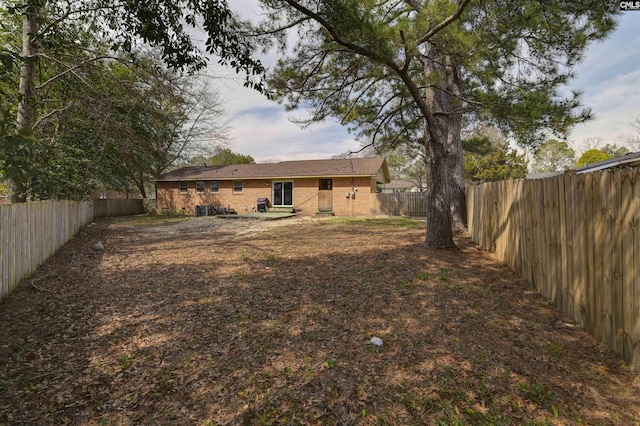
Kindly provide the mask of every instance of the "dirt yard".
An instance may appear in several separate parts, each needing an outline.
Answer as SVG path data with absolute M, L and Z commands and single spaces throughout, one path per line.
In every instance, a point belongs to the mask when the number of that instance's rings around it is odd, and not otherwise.
M 85 228 L 0 305 L 0 424 L 155 425 L 617 425 L 640 424 L 640 379 L 621 360 L 558 312 L 489 254 L 478 250 L 466 239 L 458 240 L 459 252 L 424 249 L 424 223 L 402 219 L 289 219 L 269 222 L 230 220 L 207 217 L 184 219 L 138 217 L 100 221 Z M 374 336 L 384 341 L 381 347 L 369 342 Z M 98 241 L 105 243 L 103 252 L 93 249 Z

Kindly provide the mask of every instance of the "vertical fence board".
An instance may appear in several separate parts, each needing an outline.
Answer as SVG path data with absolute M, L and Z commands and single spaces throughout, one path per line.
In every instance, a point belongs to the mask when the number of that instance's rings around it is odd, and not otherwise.
M 482 221 L 482 197 L 485 195 L 482 191 L 483 187 L 478 185 L 478 191 L 476 192 L 477 206 L 475 214 L 475 219 L 474 221 L 477 225 L 477 229 L 475 242 L 479 242 L 481 237 L 481 233 L 483 228 Z
M 522 247 L 523 248 L 522 240 L 523 234 L 523 222 L 521 204 L 520 200 L 522 199 L 522 180 L 518 180 L 514 182 L 515 186 L 515 190 L 512 197 L 511 204 L 511 213 L 515 220 L 513 232 L 515 233 L 513 241 L 513 252 L 511 256 L 512 269 L 516 271 L 520 276 L 524 276 L 523 263 L 522 261 L 523 257 Z
M 502 182 L 493 182 L 492 185 L 494 193 L 495 206 L 495 214 L 496 220 L 494 226 L 494 236 L 496 249 L 495 250 L 500 258 L 504 259 L 504 252 L 502 235 L 502 231 L 504 224 L 504 207 L 503 209 L 505 195 L 502 191 Z M 495 195 L 500 193 L 504 196 L 500 197 L 495 196 Z
M 15 276 L 20 277 L 24 275 L 23 260 L 24 258 L 21 254 L 24 248 L 24 239 L 22 221 L 24 205 L 14 205 L 13 225 L 14 229 L 14 238 L 13 245 L 14 243 L 13 255 L 14 259 L 13 263 L 15 270 Z
M 499 240 L 501 224 L 502 214 L 502 204 L 503 200 L 502 197 L 498 197 L 497 194 L 500 193 L 500 182 L 493 182 L 489 185 L 491 185 L 493 204 L 493 210 L 492 217 L 496 219 L 493 221 L 492 238 L 493 250 L 497 252 L 498 248 L 498 244 L 502 242 Z M 501 255 L 504 253 L 500 253 Z
M 547 246 L 546 229 L 547 225 L 546 220 L 545 191 L 545 181 L 541 179 L 538 183 L 538 204 L 539 206 L 538 211 L 539 223 L 537 241 L 538 239 L 538 246 L 539 270 L 539 289 L 540 293 L 547 297 L 546 286 L 546 282 L 548 274 L 547 271 L 547 253 L 548 251 Z
M 523 195 L 521 211 L 523 212 L 524 224 L 523 252 L 525 265 L 525 278 L 529 283 L 533 283 L 533 272 L 532 251 L 531 247 L 532 239 L 532 214 L 530 208 L 532 204 L 531 181 L 523 181 Z
M 9 266 L 10 270 L 9 281 L 9 287 L 10 291 L 12 290 L 14 285 L 17 280 L 16 255 L 17 251 L 16 242 L 17 238 L 16 219 L 16 206 L 12 204 L 10 212 L 10 229 L 11 235 L 9 251 L 10 253 L 10 259 Z
M 635 168 L 635 180 L 633 184 L 633 190 L 632 195 L 634 216 L 633 217 L 634 224 L 633 241 L 633 263 L 636 267 L 634 282 L 634 320 L 632 325 L 633 345 L 633 351 L 631 360 L 636 369 L 640 369 L 640 170 Z
M 538 181 L 530 181 L 530 191 L 532 204 L 530 209 L 531 215 L 531 251 L 532 277 L 531 284 L 537 289 L 539 289 L 540 281 L 540 264 L 538 246 L 538 231 L 540 226 L 539 219 L 540 221 L 539 209 L 540 201 L 538 195 Z
M 567 257 L 566 270 L 567 276 L 565 301 L 566 305 L 566 312 L 571 318 L 575 318 L 574 305 L 574 293 L 576 274 L 573 265 L 573 251 L 575 235 L 574 230 L 574 213 L 573 184 L 574 180 L 572 176 L 565 175 L 564 178 L 566 221 L 567 221 L 566 230 L 566 259 Z
M 27 267 L 25 275 L 30 275 L 39 263 L 35 263 L 38 261 L 36 254 L 37 248 L 34 223 L 37 212 L 38 206 L 34 208 L 26 209 L 23 220 L 25 228 L 25 236 L 29 243 L 25 251 L 25 255 Z
M 611 189 L 612 197 L 612 209 L 614 233 L 613 256 L 613 300 L 614 304 L 612 308 L 614 332 L 614 343 L 613 348 L 616 353 L 623 354 L 624 327 L 623 320 L 623 285 L 622 260 L 623 256 L 622 237 L 623 232 L 621 202 L 621 193 L 620 188 L 622 179 L 620 173 L 613 173 Z
M 489 213 L 486 219 L 489 224 L 490 222 L 489 235 L 489 242 L 490 250 L 495 252 L 497 249 L 497 231 L 499 220 L 499 211 L 498 207 L 499 201 L 495 195 L 497 191 L 496 184 L 492 182 L 487 184 L 489 187 L 489 193 L 490 195 L 488 199 L 489 203 Z
M 613 229 L 613 222 L 611 206 L 611 180 L 609 171 L 604 171 L 601 180 L 602 208 L 601 212 L 602 218 L 602 226 L 603 282 L 604 286 L 603 293 L 603 312 L 602 316 L 603 330 L 603 340 L 608 346 L 613 347 L 613 325 L 612 320 L 613 298 L 613 267 L 612 256 L 613 244 L 612 239 L 614 238 Z
M 487 184 L 483 184 L 482 187 L 483 191 L 483 195 L 481 201 L 481 222 L 480 247 L 486 250 L 490 250 L 489 237 L 489 231 L 491 227 L 491 212 L 489 206 L 491 203 L 489 190 L 490 186 Z
M 487 197 L 485 185 L 478 185 L 481 192 L 478 197 L 478 232 L 478 236 L 476 242 L 478 243 L 479 247 L 486 250 L 484 245 L 485 235 L 485 231 L 486 225 L 483 219 L 484 219 L 486 213 L 485 210 L 486 197 Z
M 541 226 L 539 227 L 540 235 L 540 243 L 539 247 L 541 267 L 541 292 L 547 299 L 549 298 L 548 283 L 550 274 L 549 267 L 549 245 L 548 232 L 550 215 L 549 214 L 549 199 L 548 180 L 540 180 L 540 203 L 541 209 L 540 213 L 541 221 Z
M 547 179 L 540 181 L 542 182 L 543 196 L 543 217 L 544 221 L 543 232 L 544 243 L 542 251 L 543 267 L 543 296 L 549 300 L 553 301 L 551 293 L 550 284 L 553 277 L 552 258 L 552 251 L 553 245 L 552 241 L 553 227 L 552 220 L 553 216 L 552 207 L 552 188 L 551 190 L 552 179 Z
M 501 218 L 502 218 L 499 230 L 503 257 L 508 260 L 510 255 L 514 250 L 510 250 L 509 244 L 513 240 L 507 236 L 511 234 L 512 220 L 510 214 L 512 199 L 511 185 L 508 185 L 508 181 L 501 181 L 499 188 L 500 192 L 505 194 L 505 196 L 500 198 L 502 202 L 501 210 Z
M 573 175 L 572 180 L 575 178 L 576 184 L 575 188 L 574 217 L 574 245 L 573 249 L 574 263 L 574 277 L 575 282 L 574 291 L 574 317 L 583 328 L 587 327 L 587 316 L 586 298 L 587 292 L 586 271 L 584 266 L 585 258 L 585 236 L 584 232 L 586 219 L 585 214 L 584 200 L 585 180 L 584 175 Z
M 602 176 L 602 172 L 593 173 L 592 215 L 592 240 L 590 244 L 593 248 L 594 298 L 594 310 L 593 314 L 594 328 L 592 332 L 594 336 L 600 340 L 603 340 L 604 304 L 605 296 L 604 294 L 605 284 L 603 280 L 603 263 L 604 259 L 603 246 L 603 230 L 604 225 L 603 221 L 604 217 L 602 213 L 603 209 Z
M 562 261 L 560 235 L 560 209 L 559 192 L 560 178 L 549 179 L 551 192 L 551 225 L 550 232 L 552 247 L 551 245 L 550 256 L 552 276 L 549 282 L 550 290 L 550 297 L 557 309 L 561 309 L 562 304 L 561 293 L 561 285 L 558 285 L 562 280 L 561 259 Z
M 515 260 L 518 255 L 519 234 L 518 229 L 519 222 L 515 202 L 515 198 L 517 190 L 517 185 L 513 185 L 514 182 L 503 182 L 508 192 L 505 205 L 505 218 L 507 222 L 507 227 L 503 233 L 503 238 L 506 242 L 505 247 L 506 252 L 505 254 L 512 269 L 517 269 L 516 261 Z
M 632 197 L 624 196 L 621 199 L 621 212 L 622 239 L 621 243 L 623 252 L 621 262 L 622 262 L 623 316 L 623 352 L 626 359 L 631 359 L 633 355 L 633 330 L 635 301 L 634 300 L 635 292 L 634 283 L 636 272 L 636 266 L 633 262 L 633 234 L 635 230 L 633 222 L 633 201 Z M 621 194 L 631 194 L 633 189 L 632 182 L 634 179 L 631 169 L 625 169 L 621 175 Z
M 6 261 L 6 250 L 5 248 L 10 246 L 7 238 L 8 234 L 8 224 L 6 223 L 6 219 L 8 216 L 7 212 L 9 207 L 4 205 L 0 205 L 0 294 L 4 294 L 8 291 L 5 287 L 8 283 L 8 278 L 7 273 L 8 269 L 8 265 Z
M 12 236 L 12 205 L 7 205 L 5 206 L 0 206 L 3 218 L 2 219 L 2 240 L 3 245 L 0 248 L 3 252 L 1 256 L 3 269 L 2 271 L 2 288 L 3 292 L 9 292 L 11 288 L 11 273 L 12 269 L 11 260 L 13 243 Z
M 560 240 L 561 250 L 560 267 L 561 271 L 559 295 L 560 303 L 560 308 L 563 312 L 567 312 L 568 307 L 567 302 L 567 285 L 569 278 L 569 251 L 567 239 L 567 224 L 568 220 L 566 216 L 571 215 L 571 212 L 567 212 L 566 204 L 565 191 L 567 176 L 563 176 L 558 179 L 559 198 L 560 232 Z
M 504 241 L 502 238 L 502 232 L 504 228 L 505 224 L 504 215 L 504 204 L 506 195 L 503 191 L 502 186 L 503 182 L 493 182 L 492 185 L 494 189 L 494 195 L 496 212 L 495 234 L 494 239 L 495 237 L 496 252 L 501 259 L 504 259 Z M 502 197 L 495 196 L 497 193 L 502 194 Z
M 586 290 L 585 294 L 586 296 L 585 306 L 586 316 L 586 330 L 593 333 L 596 327 L 594 296 L 595 278 L 594 268 L 595 266 L 593 237 L 594 231 L 593 192 L 594 194 L 594 182 L 592 174 L 586 174 L 584 180 L 585 180 L 584 191 L 584 206 L 585 218 L 583 231 L 585 235 L 585 240 L 584 251 L 585 255 L 582 267 L 584 269 Z

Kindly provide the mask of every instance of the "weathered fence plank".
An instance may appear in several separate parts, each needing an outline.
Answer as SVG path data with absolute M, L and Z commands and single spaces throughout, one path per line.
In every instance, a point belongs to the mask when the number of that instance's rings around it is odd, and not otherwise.
M 633 228 L 633 235 L 634 241 L 633 250 L 634 254 L 633 259 L 633 264 L 635 265 L 636 271 L 634 282 L 634 298 L 635 303 L 634 310 L 634 319 L 631 327 L 631 331 L 633 338 L 633 352 L 631 359 L 634 366 L 640 366 L 640 170 L 635 169 L 635 179 L 633 183 Z
M 612 308 L 614 337 L 614 343 L 613 348 L 616 353 L 623 354 L 623 338 L 624 334 L 623 313 L 622 260 L 623 255 L 622 238 L 623 229 L 622 224 L 621 195 L 621 173 L 612 173 L 612 186 L 611 184 L 612 203 L 613 229 L 614 234 L 612 259 L 613 267 L 613 300 L 614 304 Z
M 585 219 L 584 196 L 584 186 L 585 182 L 584 175 L 572 175 L 572 181 L 575 181 L 574 192 L 574 201 L 573 205 L 574 211 L 574 248 L 573 252 L 574 258 L 574 317 L 581 327 L 587 328 L 586 287 L 585 252 L 585 237 L 584 233 L 586 218 Z
M 593 192 L 592 205 L 593 237 L 592 244 L 593 248 L 594 276 L 594 314 L 593 312 L 594 324 L 593 335 L 600 340 L 603 340 L 604 291 L 605 288 L 603 276 L 603 263 L 604 259 L 603 248 L 604 237 L 603 236 L 603 197 L 602 188 L 600 183 L 602 179 L 602 172 L 599 171 L 593 174 Z
M 626 328 L 625 325 L 633 324 L 635 319 L 635 312 L 634 312 L 636 301 L 634 301 L 635 291 L 635 284 L 636 266 L 633 260 L 634 255 L 633 238 L 634 227 L 633 224 L 633 197 L 621 197 L 621 218 L 622 238 L 621 245 L 623 252 L 621 259 L 623 302 L 622 308 L 623 312 L 622 324 L 623 326 L 623 352 L 627 358 L 631 358 L 633 350 L 633 338 L 631 330 Z M 632 182 L 634 174 L 631 169 L 625 169 L 621 175 L 621 194 L 632 194 L 633 189 Z
M 585 292 L 586 297 L 585 306 L 586 313 L 585 318 L 587 322 L 585 327 L 589 332 L 593 333 L 596 327 L 595 312 L 595 273 L 594 269 L 595 265 L 594 252 L 595 241 L 593 237 L 594 231 L 594 222 L 593 201 L 595 188 L 592 174 L 585 174 L 584 199 L 584 208 L 585 218 L 583 231 L 585 236 L 585 244 L 584 249 L 585 255 L 584 262 L 582 266 L 584 270 L 586 291 Z
M 603 293 L 603 310 L 602 314 L 603 342 L 612 348 L 613 344 L 613 331 L 612 314 L 611 310 L 613 305 L 613 266 L 611 258 L 613 247 L 613 229 L 612 222 L 610 185 L 611 181 L 609 171 L 604 171 L 601 180 L 602 208 L 601 212 L 602 230 L 603 277 L 603 282 L 604 286 Z

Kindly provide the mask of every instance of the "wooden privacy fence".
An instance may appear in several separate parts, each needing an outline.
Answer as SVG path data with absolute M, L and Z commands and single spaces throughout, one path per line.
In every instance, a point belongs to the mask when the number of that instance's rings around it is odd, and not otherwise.
M 529 282 L 561 311 L 569 315 L 580 325 L 640 370 L 640 180 L 638 167 L 619 170 L 567 175 L 541 180 L 518 180 L 487 183 L 467 188 L 468 224 L 471 237 L 481 248 L 493 251 L 515 271 Z
M 372 197 L 371 210 L 372 215 L 411 216 L 426 216 L 426 193 L 420 192 L 403 192 L 399 193 L 380 193 L 376 194 Z
M 17 286 L 21 279 L 29 275 L 58 249 L 75 235 L 81 227 L 89 223 L 94 217 L 136 214 L 143 212 L 142 200 L 112 200 L 72 201 L 55 201 L 50 200 L 32 203 L 0 205 L 0 299 L 4 298 Z
M 93 200 L 94 206 L 94 217 L 125 216 L 145 213 L 145 209 L 142 199 L 102 199 L 98 200 Z

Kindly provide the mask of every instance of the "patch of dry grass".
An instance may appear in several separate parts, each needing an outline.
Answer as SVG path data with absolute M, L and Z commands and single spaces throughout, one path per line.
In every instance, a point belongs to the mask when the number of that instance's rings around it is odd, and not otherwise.
M 433 251 L 421 247 L 425 232 L 420 222 L 395 219 L 365 220 L 328 219 L 257 224 L 208 218 L 156 221 L 142 218 L 100 222 L 85 229 L 36 272 L 39 292 L 26 280 L 0 307 L 0 422 L 10 424 L 263 424 L 350 425 L 639 424 L 640 388 L 637 376 L 622 366 L 621 360 L 583 331 L 578 329 L 489 254 L 477 250 L 465 240 L 459 240 L 460 251 Z M 104 253 L 91 250 L 97 240 L 107 241 Z M 381 348 L 368 343 L 374 335 L 385 341 Z

